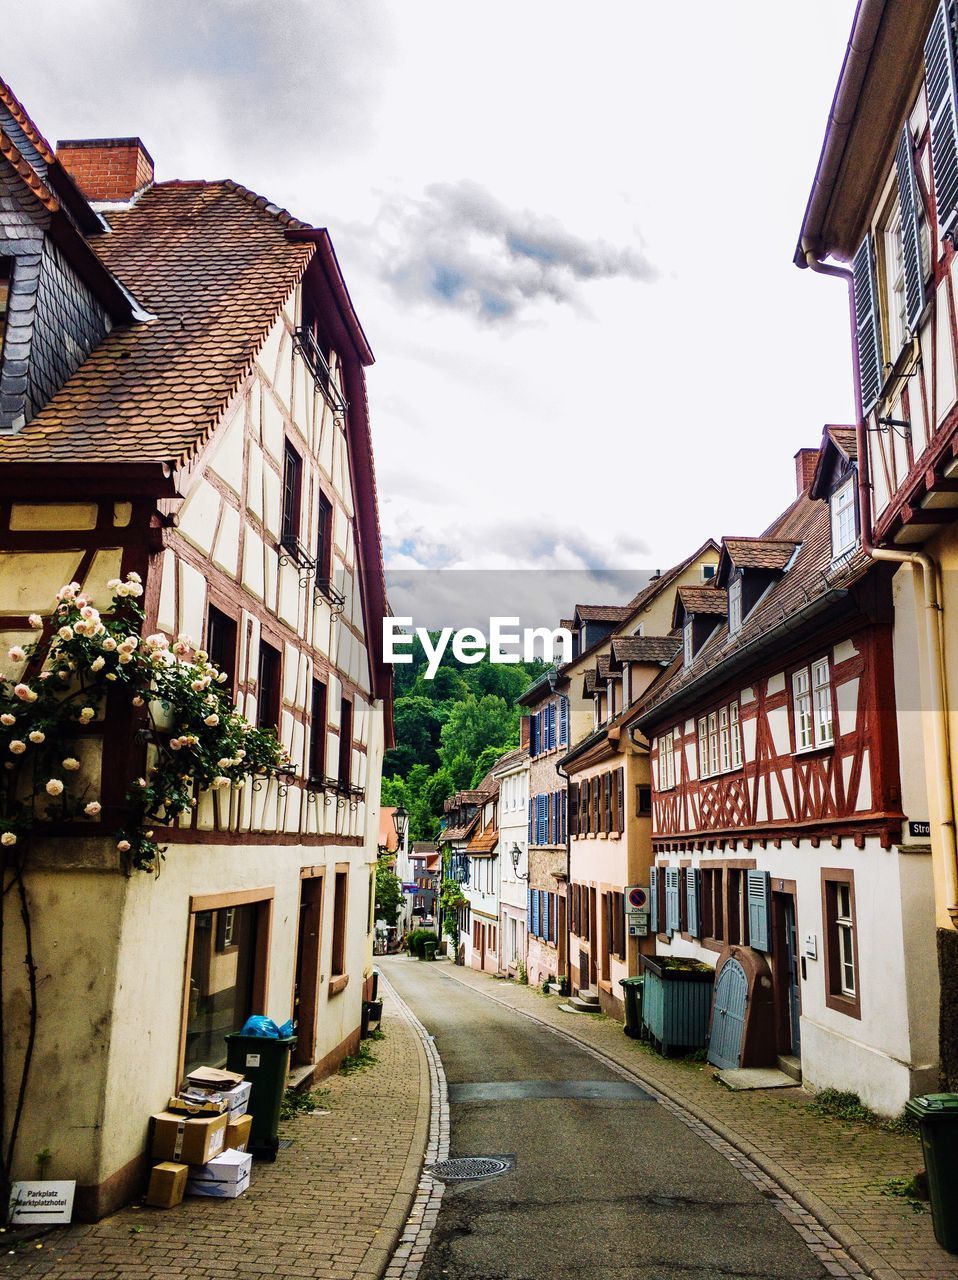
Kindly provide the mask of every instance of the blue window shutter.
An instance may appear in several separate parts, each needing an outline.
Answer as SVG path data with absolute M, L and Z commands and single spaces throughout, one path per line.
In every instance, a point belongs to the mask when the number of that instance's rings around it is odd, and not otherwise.
M 882 383 L 883 365 L 873 245 L 870 235 L 866 235 L 853 260 L 856 320 L 863 412 L 868 413 L 877 401 Z
M 768 953 L 771 949 L 770 938 L 770 876 L 767 871 L 755 870 L 747 870 L 747 892 L 749 931 L 749 944 L 753 949 Z
M 679 882 L 680 869 L 675 867 L 666 867 L 665 872 L 665 903 L 666 911 L 665 932 L 670 936 L 679 931 L 680 925 Z
M 657 934 L 659 930 L 658 909 L 658 870 L 654 865 L 650 869 L 650 930 L 653 935 Z
M 527 886 L 527 927 L 530 933 L 532 932 L 533 908 L 533 892 L 531 888 Z
M 531 796 L 528 801 L 528 844 L 534 843 L 534 802 Z
M 925 294 L 924 274 L 922 265 L 920 219 L 921 208 L 915 173 L 912 139 L 908 122 L 904 126 L 896 155 L 896 166 L 899 195 L 904 266 L 907 324 L 914 332 L 924 306 Z
M 540 893 L 536 889 L 533 893 L 533 934 L 538 937 L 540 933 Z
M 949 0 L 941 0 L 931 24 L 925 45 L 925 80 L 931 133 L 934 188 L 937 216 L 942 236 L 954 226 L 958 204 L 958 128 L 956 124 L 956 77 L 955 54 L 949 16 Z
M 547 903 L 549 927 L 549 941 L 556 942 L 555 929 L 555 910 L 554 895 L 550 893 L 547 896 Z
M 686 910 L 689 934 L 696 938 L 700 936 L 699 910 L 700 896 L 700 870 L 693 868 L 686 868 L 685 873 L 686 903 Z
M 561 834 L 560 838 L 562 843 L 566 842 L 568 838 L 568 793 L 564 790 L 561 795 Z
M 529 716 L 529 752 L 530 756 L 535 756 L 538 752 L 538 727 L 537 716 L 533 714 Z
M 569 736 L 569 705 L 568 698 L 562 697 L 559 702 L 559 741 L 560 745 L 567 745 Z

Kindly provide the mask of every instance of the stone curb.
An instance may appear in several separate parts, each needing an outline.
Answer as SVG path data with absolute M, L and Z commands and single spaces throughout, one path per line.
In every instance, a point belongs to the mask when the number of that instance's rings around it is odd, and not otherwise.
M 447 1084 L 443 1066 L 433 1039 L 406 1003 L 381 973 L 380 980 L 400 1013 L 416 1033 L 421 1060 L 425 1060 L 429 1072 L 421 1072 L 420 1117 L 425 1113 L 428 1120 L 428 1145 L 425 1125 L 421 1133 L 418 1119 L 410 1160 L 425 1146 L 424 1155 L 416 1156 L 411 1185 L 406 1195 L 404 1221 L 395 1231 L 388 1256 L 375 1277 L 384 1276 L 386 1280 L 413 1280 L 420 1272 L 433 1230 L 436 1224 L 445 1186 L 429 1172 L 431 1165 L 447 1157 L 449 1149 L 449 1116 Z
M 727 1159 L 764 1194 L 774 1191 L 781 1193 L 775 1205 L 821 1260 L 831 1275 L 857 1280 L 907 1280 L 898 1271 L 885 1265 L 883 1259 L 855 1232 L 834 1216 L 822 1201 L 783 1169 L 735 1132 L 676 1092 L 667 1092 L 659 1082 L 653 1082 L 632 1065 L 626 1065 L 591 1045 L 572 1030 L 558 1027 L 530 1011 L 522 1009 L 458 977 L 452 965 L 446 965 L 443 975 L 520 1015 L 573 1042 L 613 1070 L 639 1081 L 659 1102 Z

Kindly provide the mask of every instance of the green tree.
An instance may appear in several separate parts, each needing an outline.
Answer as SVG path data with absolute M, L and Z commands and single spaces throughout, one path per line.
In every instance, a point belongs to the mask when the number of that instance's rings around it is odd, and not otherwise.
M 518 710 L 496 695 L 485 695 L 479 698 L 472 695 L 453 705 L 446 722 L 441 729 L 439 755 L 442 765 L 448 769 L 457 786 L 465 787 L 469 785 L 477 760 L 487 746 L 518 745 Z
M 387 752 L 383 764 L 384 773 L 406 775 L 415 764 L 420 763 L 434 769 L 439 763 L 438 750 L 441 729 L 449 714 L 448 706 L 421 695 L 410 695 L 398 698 L 394 710 L 394 719 L 396 746 Z
M 476 761 L 469 785 L 469 789 L 475 789 L 499 758 L 511 748 L 500 746 L 491 746 L 483 749 Z
M 384 920 L 387 925 L 395 926 L 398 920 L 403 899 L 402 883 L 390 865 L 392 858 L 388 855 L 382 855 L 378 858 L 376 871 L 375 908 L 375 918 Z

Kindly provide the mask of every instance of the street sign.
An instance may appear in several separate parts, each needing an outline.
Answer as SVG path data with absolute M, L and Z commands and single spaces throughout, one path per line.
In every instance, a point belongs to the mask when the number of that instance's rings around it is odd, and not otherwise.
M 62 1224 L 71 1222 L 76 1181 L 60 1181 L 44 1180 L 32 1182 L 21 1181 L 13 1184 L 10 1202 L 10 1224 Z
M 633 912 L 631 911 L 626 913 L 626 918 L 629 936 L 636 937 L 643 937 L 648 936 L 649 930 L 649 911 L 639 911 Z
M 908 820 L 908 835 L 913 838 L 930 838 L 930 821 L 914 821 Z
M 626 887 L 626 912 L 647 912 L 649 908 L 649 891 L 647 887 L 635 885 Z
M 417 883 L 413 882 L 408 883 L 404 882 L 402 885 L 403 892 L 407 894 L 414 894 L 419 891 L 419 887 Z

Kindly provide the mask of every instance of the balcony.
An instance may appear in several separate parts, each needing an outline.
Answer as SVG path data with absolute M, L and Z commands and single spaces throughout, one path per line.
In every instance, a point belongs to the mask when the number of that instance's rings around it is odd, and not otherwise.
M 330 366 L 324 353 L 317 343 L 312 330 L 300 327 L 294 331 L 294 340 L 297 348 L 304 359 L 312 374 L 316 388 L 320 391 L 334 414 L 346 415 L 348 405 L 335 384 Z

